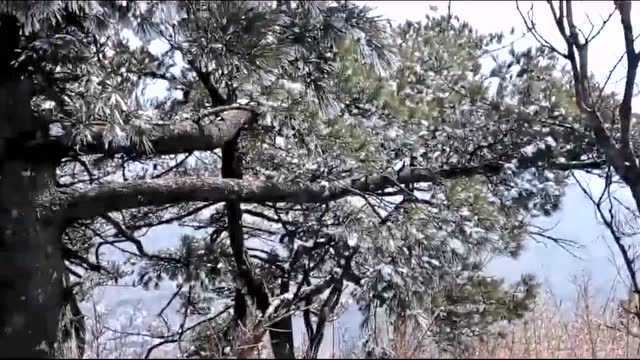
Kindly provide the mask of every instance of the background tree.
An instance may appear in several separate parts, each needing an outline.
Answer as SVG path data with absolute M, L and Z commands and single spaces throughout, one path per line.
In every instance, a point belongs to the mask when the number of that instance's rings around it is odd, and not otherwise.
M 588 150 L 591 156 L 605 160 L 607 165 L 594 173 L 604 179 L 604 187 L 596 194 L 579 177 L 573 176 L 580 188 L 592 202 L 598 217 L 607 228 L 615 246 L 617 258 L 628 278 L 629 298 L 620 308 L 631 313 L 640 321 L 640 309 L 636 300 L 640 290 L 636 265 L 637 249 L 632 240 L 638 233 L 638 209 L 640 202 L 638 159 L 636 155 L 638 143 L 637 117 L 632 108 L 632 99 L 636 95 L 635 86 L 640 54 L 635 48 L 635 36 L 631 16 L 632 1 L 613 1 L 610 14 L 599 24 L 593 24 L 588 32 L 579 27 L 572 0 L 547 3 L 563 45 L 552 43 L 541 34 L 535 23 L 532 9 L 527 12 L 518 7 L 523 22 L 542 47 L 562 58 L 570 70 L 574 107 L 580 114 L 580 127 L 590 136 L 592 145 Z M 590 46 L 609 22 L 619 16 L 621 37 L 625 50 L 604 80 L 596 80 L 589 67 Z M 611 78 L 621 64 L 626 66 L 623 77 L 624 85 L 620 94 L 611 90 Z M 613 190 L 616 185 L 630 193 L 634 206 Z

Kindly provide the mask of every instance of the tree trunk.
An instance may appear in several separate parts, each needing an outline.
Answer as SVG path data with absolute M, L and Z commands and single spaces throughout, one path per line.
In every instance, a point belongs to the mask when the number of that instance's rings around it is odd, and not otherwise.
M 269 295 L 262 282 L 255 279 L 247 259 L 244 244 L 244 236 L 242 228 L 242 214 L 240 201 L 229 201 L 225 204 L 227 208 L 228 228 L 231 247 L 239 276 L 245 284 L 247 294 L 256 304 L 259 310 L 264 313 L 268 309 L 270 304 Z M 285 331 L 291 331 L 291 323 L 285 318 L 273 324 L 269 330 L 274 358 L 295 359 L 293 345 L 289 346 L 289 334 Z M 238 136 L 224 145 L 222 149 L 222 178 L 242 179 L 242 166 L 238 152 Z M 236 319 L 244 324 L 247 311 L 247 304 L 242 289 L 236 289 L 234 310 Z
M 32 132 L 18 132 L 8 131 L 1 134 L 0 140 L 4 156 L 0 158 L 0 350 L 1 356 L 20 357 L 50 357 L 53 353 L 53 346 L 57 338 L 59 314 L 63 299 L 62 280 L 64 269 L 60 245 L 61 227 L 50 217 L 51 213 L 39 205 L 39 200 L 50 195 L 54 191 L 56 164 L 51 162 L 20 158 L 22 152 L 20 146 L 23 140 L 38 132 L 37 128 Z M 16 124 L 22 118 L 19 107 L 21 90 L 16 88 L 23 85 L 5 83 L 0 86 L 0 108 L 7 109 L 10 102 L 13 113 L 9 115 L 0 110 L 0 121 L 6 125 Z M 23 125 L 28 122 L 19 122 Z
M 22 161 L 5 161 L 0 164 L 0 350 L 1 357 L 32 357 L 43 358 L 53 356 L 54 345 L 57 339 L 58 321 L 63 298 L 62 285 L 62 277 L 64 270 L 59 243 L 60 237 L 59 227 L 43 218 L 43 209 L 37 208 L 35 201 L 52 188 L 54 171 Z
M 42 125 L 32 114 L 30 102 L 32 98 L 32 83 L 27 79 L 20 79 L 18 72 L 11 64 L 17 55 L 16 50 L 19 44 L 19 23 L 12 15 L 0 14 L 0 357 L 30 357 L 41 358 L 53 356 L 57 333 L 60 309 L 63 301 L 62 280 L 64 268 L 60 246 L 61 226 L 50 218 L 51 213 L 39 205 L 39 201 L 51 195 L 55 189 L 56 159 L 37 158 L 27 158 L 24 149 L 26 142 L 44 137 L 48 128 L 46 124 Z
M 272 324 L 270 327 L 270 335 L 272 348 L 274 355 L 278 354 L 280 358 L 294 359 L 295 357 L 292 320 L 292 316 L 288 314 Z M 281 281 L 280 288 L 280 295 L 285 294 L 289 292 L 289 279 L 286 275 Z

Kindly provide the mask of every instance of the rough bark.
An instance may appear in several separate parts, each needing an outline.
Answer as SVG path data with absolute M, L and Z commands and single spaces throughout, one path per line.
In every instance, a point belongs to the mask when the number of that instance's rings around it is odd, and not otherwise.
M 19 144 L 14 153 L 33 160 L 42 160 L 44 156 L 49 159 L 61 159 L 68 156 L 98 154 L 110 155 L 125 154 L 133 156 L 154 154 L 159 155 L 176 154 L 197 151 L 210 151 L 220 148 L 227 142 L 234 138 L 241 128 L 249 125 L 256 115 L 255 110 L 246 106 L 233 105 L 217 107 L 205 112 L 198 119 L 186 119 L 171 123 L 161 123 L 151 124 L 145 135 L 151 145 L 151 149 L 146 149 L 136 144 L 105 144 L 103 138 L 104 126 L 95 126 L 91 137 L 93 142 L 81 144 L 75 143 L 68 133 L 54 137 L 41 138 Z
M 489 163 L 484 165 L 436 170 L 421 168 L 407 169 L 400 174 L 382 174 L 325 183 L 312 183 L 301 185 L 293 185 L 267 181 L 246 180 L 211 177 L 190 177 L 167 179 L 131 181 L 124 183 L 104 184 L 79 193 L 60 198 L 61 206 L 67 219 L 85 219 L 94 217 L 107 212 L 149 206 L 159 206 L 172 203 L 185 202 L 224 202 L 232 200 L 247 203 L 276 202 L 307 203 L 319 203 L 332 201 L 363 192 L 372 192 L 379 193 L 388 189 L 397 188 L 399 184 L 434 182 L 441 180 L 468 177 L 478 175 L 495 175 L 503 171 L 505 163 Z M 547 164 L 545 168 L 561 170 L 602 168 L 606 165 L 602 160 L 581 162 L 553 163 Z
M 286 358 L 291 359 L 295 358 L 293 334 L 292 314 L 287 314 L 272 324 L 270 328 L 270 335 L 274 354 L 280 354 L 279 358 Z M 281 281 L 280 294 L 283 295 L 289 292 L 289 279 L 284 277 Z
M 0 15 L 0 85 L 0 357 L 28 357 L 41 358 L 53 356 L 54 344 L 57 339 L 58 321 L 63 299 L 62 277 L 64 269 L 60 245 L 60 225 L 49 217 L 48 211 L 39 206 L 41 198 L 50 198 L 54 192 L 55 170 L 57 164 L 49 162 L 35 162 L 20 158 L 19 154 L 12 153 L 18 145 L 41 137 L 46 128 L 33 117 L 30 105 L 32 87 L 29 80 L 19 78 L 11 69 L 10 62 L 15 56 L 18 36 L 18 24 L 16 18 L 6 15 Z
M 52 355 L 53 345 L 57 339 L 58 321 L 63 298 L 62 285 L 62 277 L 64 270 L 59 240 L 60 236 L 60 227 L 54 222 L 48 220 L 44 210 L 35 206 L 37 197 L 44 195 L 52 189 L 56 169 L 46 165 L 38 165 L 17 161 L 10 161 L 0 165 L 0 255 L 0 347 L 2 356 L 17 357 L 48 357 Z

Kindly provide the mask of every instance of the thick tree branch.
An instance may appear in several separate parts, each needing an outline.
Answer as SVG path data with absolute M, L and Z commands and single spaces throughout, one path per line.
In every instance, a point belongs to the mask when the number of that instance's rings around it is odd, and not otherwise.
M 255 109 L 239 104 L 214 108 L 200 115 L 198 119 L 189 119 L 171 123 L 161 123 L 151 124 L 147 130 L 146 135 L 152 147 L 152 153 L 162 155 L 214 150 L 222 147 L 225 143 L 234 138 L 240 129 L 253 123 L 258 115 Z M 97 125 L 92 136 L 93 142 L 84 144 L 73 144 L 66 134 L 43 141 L 37 141 L 15 144 L 12 149 L 10 143 L 8 147 L 11 154 L 25 158 L 35 158 L 45 156 L 49 158 L 62 158 L 70 156 L 93 154 L 99 154 L 112 155 L 121 153 L 131 155 L 141 154 L 148 155 L 138 146 L 131 144 L 105 144 L 103 140 L 104 126 Z
M 438 182 L 442 180 L 467 177 L 478 175 L 495 175 L 503 171 L 505 163 L 493 162 L 477 166 L 452 168 L 435 171 L 424 168 L 416 168 L 408 169 L 400 174 L 383 174 L 343 180 L 326 183 L 315 183 L 299 185 L 282 184 L 270 181 L 257 181 L 208 177 L 190 177 L 167 179 L 131 181 L 124 183 L 117 183 L 100 185 L 86 191 L 68 195 L 61 199 L 61 215 L 69 221 L 92 218 L 113 211 L 149 206 L 156 206 L 184 202 L 205 202 L 216 203 L 230 201 L 238 201 L 248 203 L 279 202 L 304 203 L 320 203 L 332 201 L 349 196 L 357 196 L 361 193 L 375 193 L 406 184 L 429 182 Z M 549 169 L 561 170 L 582 169 L 595 169 L 604 167 L 605 161 L 596 160 L 581 162 L 551 163 L 542 166 Z

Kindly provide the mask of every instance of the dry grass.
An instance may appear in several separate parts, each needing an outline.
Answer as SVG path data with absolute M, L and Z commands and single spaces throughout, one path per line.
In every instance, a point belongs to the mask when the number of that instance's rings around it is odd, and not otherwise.
M 607 300 L 596 302 L 588 279 L 582 279 L 576 286 L 575 300 L 562 305 L 550 292 L 546 292 L 539 300 L 532 312 L 527 315 L 525 319 L 516 322 L 501 324 L 498 328 L 498 335 L 481 337 L 474 340 L 471 350 L 462 355 L 466 358 L 640 358 L 640 333 L 637 318 L 622 307 L 629 308 L 629 302 L 622 303 L 609 296 Z M 397 357 L 416 358 L 448 357 L 427 345 L 428 339 L 416 339 L 416 330 L 412 328 L 405 331 L 397 331 L 392 347 Z
M 476 341 L 473 349 L 467 356 L 482 358 L 490 357 L 497 358 L 564 358 L 568 357 L 585 358 L 615 357 L 620 358 L 637 358 L 640 352 L 638 339 L 620 327 L 620 317 L 612 311 L 604 313 L 599 313 L 583 308 L 576 308 L 575 312 L 569 319 L 565 319 L 556 309 L 546 304 L 542 304 L 525 319 L 516 323 L 504 326 L 502 330 L 503 337 L 498 336 Z M 627 321 L 631 320 L 629 315 Z
M 638 323 L 636 317 L 628 311 L 624 310 L 622 306 L 628 307 L 628 303 L 612 300 L 611 296 L 599 303 L 595 299 L 588 279 L 584 279 L 576 285 L 576 296 L 574 301 L 564 307 L 549 291 L 544 295 L 531 313 L 523 320 L 502 326 L 501 335 L 476 341 L 468 357 L 523 358 L 638 358 L 640 354 L 640 339 L 637 335 Z

